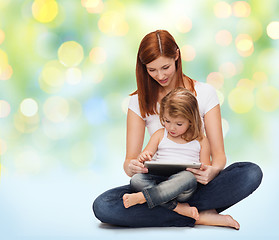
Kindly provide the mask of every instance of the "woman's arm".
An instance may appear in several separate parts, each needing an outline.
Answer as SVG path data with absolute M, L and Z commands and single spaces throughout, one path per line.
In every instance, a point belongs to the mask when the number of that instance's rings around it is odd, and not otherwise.
M 225 167 L 226 163 L 226 159 L 224 147 L 223 133 L 222 130 L 221 115 L 220 106 L 219 104 L 205 114 L 204 121 L 206 134 L 209 141 L 211 151 L 212 161 L 212 166 L 218 170 L 218 173 Z
M 147 168 L 144 168 L 143 164 L 138 161 L 137 158 L 140 153 L 141 152 L 144 140 L 145 130 L 145 121 L 141 118 L 134 112 L 132 110 L 128 109 L 127 118 L 127 123 L 126 144 L 126 156 L 124 164 L 124 170 L 128 176 L 132 176 L 137 173 L 146 172 L 147 172 Z
M 221 170 L 225 167 L 226 163 L 226 158 L 225 154 L 223 137 L 221 120 L 221 116 L 220 105 L 218 104 L 213 108 L 205 114 L 204 121 L 205 129 L 207 137 L 209 142 L 212 159 L 212 166 L 204 165 L 200 170 L 194 169 L 187 169 L 196 175 L 197 181 L 203 184 L 207 184 L 218 175 Z
M 210 146 L 208 140 L 206 136 L 204 136 L 202 140 L 200 142 L 201 147 L 200 154 L 200 162 L 204 165 L 211 165 L 210 158 Z

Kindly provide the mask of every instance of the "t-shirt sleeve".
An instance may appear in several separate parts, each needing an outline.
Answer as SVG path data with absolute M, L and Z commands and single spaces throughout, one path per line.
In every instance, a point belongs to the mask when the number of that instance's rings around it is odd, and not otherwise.
M 128 108 L 134 112 L 143 119 L 141 114 L 140 111 L 138 97 L 138 95 L 136 94 L 131 96 L 130 97 Z
M 216 91 L 214 87 L 209 84 L 206 84 L 206 92 L 205 97 L 206 95 L 205 102 L 205 106 L 204 110 L 205 114 L 217 105 L 219 104 L 219 99 Z

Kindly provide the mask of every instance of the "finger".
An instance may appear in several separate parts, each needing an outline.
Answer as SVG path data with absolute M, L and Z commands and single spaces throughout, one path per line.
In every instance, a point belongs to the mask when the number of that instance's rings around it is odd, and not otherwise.
M 205 171 L 208 167 L 208 166 L 202 163 L 200 169 L 200 170 Z
M 191 172 L 196 175 L 201 175 L 202 172 L 198 169 L 190 168 L 186 168 L 186 170 Z

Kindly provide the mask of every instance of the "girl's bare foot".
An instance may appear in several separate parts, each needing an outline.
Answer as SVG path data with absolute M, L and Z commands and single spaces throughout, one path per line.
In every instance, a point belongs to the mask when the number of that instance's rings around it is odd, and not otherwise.
M 208 210 L 200 212 L 200 218 L 196 222 L 197 225 L 219 226 L 221 226 L 234 228 L 237 230 L 239 230 L 240 226 L 240 224 L 234 219 L 229 215 L 225 215 L 219 214 L 215 211 L 217 210 Z
M 178 203 L 178 204 L 174 210 L 176 212 L 181 215 L 189 217 L 194 219 L 197 220 L 199 219 L 199 213 L 196 207 L 190 207 L 190 205 L 186 203 Z
M 139 193 L 125 194 L 123 196 L 123 203 L 125 208 L 128 208 L 137 204 L 142 204 L 146 202 L 145 198 L 142 192 L 137 192 Z

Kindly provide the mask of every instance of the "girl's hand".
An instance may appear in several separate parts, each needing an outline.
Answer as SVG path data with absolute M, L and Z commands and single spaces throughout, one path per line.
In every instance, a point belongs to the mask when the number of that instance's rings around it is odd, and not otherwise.
M 133 176 L 134 174 L 141 173 L 147 173 L 148 171 L 148 169 L 144 167 L 144 166 L 143 162 L 142 162 L 137 159 L 132 159 L 128 165 L 128 169 L 130 174 L 129 175 L 129 176 Z
M 187 170 L 193 173 L 195 176 L 197 180 L 197 182 L 202 183 L 200 184 L 206 185 L 218 175 L 220 171 L 220 169 L 209 165 L 206 165 L 202 164 L 200 168 L 200 169 L 187 168 L 186 170 Z
M 147 151 L 144 151 L 139 155 L 138 160 L 143 163 L 146 161 L 151 161 L 152 159 L 153 154 L 151 152 Z

